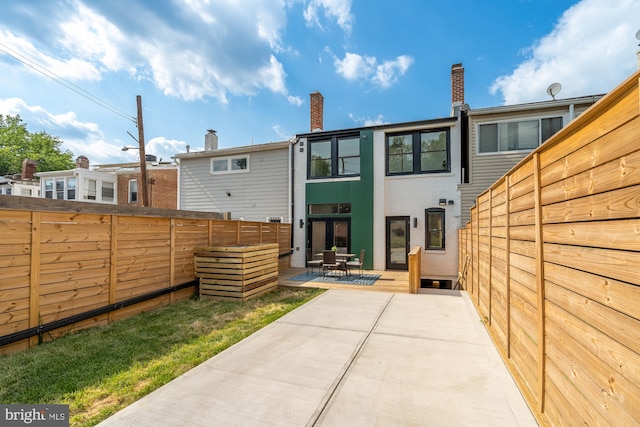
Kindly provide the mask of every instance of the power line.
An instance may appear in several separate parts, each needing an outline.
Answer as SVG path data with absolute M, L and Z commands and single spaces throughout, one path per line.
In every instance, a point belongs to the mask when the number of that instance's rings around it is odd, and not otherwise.
M 19 53 L 4 44 L 0 42 L 0 51 L 1 51 L 27 66 L 49 78 L 70 90 L 106 109 L 132 122 L 137 124 L 137 120 L 123 111 L 69 81 L 40 65 L 34 61 Z

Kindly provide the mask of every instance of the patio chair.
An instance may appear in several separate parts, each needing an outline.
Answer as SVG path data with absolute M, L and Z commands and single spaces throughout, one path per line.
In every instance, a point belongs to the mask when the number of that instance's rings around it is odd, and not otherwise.
M 336 252 L 332 250 L 323 250 L 323 254 L 322 267 L 323 277 L 325 276 L 327 271 L 336 271 L 341 270 L 346 272 L 346 267 L 343 267 L 345 263 L 338 263 L 336 260 Z
M 347 261 L 346 266 L 349 270 L 353 267 L 357 267 L 359 270 L 359 277 L 362 278 L 363 274 L 363 263 L 364 259 L 365 249 L 361 249 L 359 258 L 351 261 Z
M 307 274 L 308 276 L 309 272 L 310 269 L 312 273 L 315 267 L 316 268 L 317 268 L 319 273 L 323 263 L 323 259 L 314 259 L 311 248 L 307 248 L 306 252 L 307 259 L 306 260 Z

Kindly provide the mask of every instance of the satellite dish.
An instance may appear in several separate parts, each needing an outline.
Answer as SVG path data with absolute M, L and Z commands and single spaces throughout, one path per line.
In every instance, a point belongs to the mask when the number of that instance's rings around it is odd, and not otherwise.
M 635 36 L 637 40 L 640 40 L 640 30 L 637 31 Z M 640 47 L 640 44 L 639 45 Z
M 560 83 L 552 83 L 547 89 L 547 94 L 552 97 L 553 100 L 555 100 L 555 95 L 557 95 L 560 91 L 562 87 Z

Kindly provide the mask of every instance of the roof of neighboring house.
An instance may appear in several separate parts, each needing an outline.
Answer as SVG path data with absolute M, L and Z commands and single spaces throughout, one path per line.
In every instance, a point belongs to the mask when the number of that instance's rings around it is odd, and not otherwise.
M 557 107 L 564 107 L 569 106 L 572 104 L 592 104 L 594 103 L 604 96 L 604 94 L 586 96 L 562 99 L 519 104 L 473 109 L 468 110 L 468 116 L 511 112 L 516 112 L 540 109 L 545 109 Z
M 333 135 L 339 133 L 353 132 L 357 131 L 370 130 L 393 129 L 402 128 L 412 128 L 420 126 L 443 125 L 451 123 L 454 123 L 459 119 L 454 116 L 452 117 L 439 118 L 433 119 L 429 119 L 407 122 L 391 123 L 381 124 L 363 127 L 343 129 L 333 130 L 327 130 L 303 133 L 298 134 L 295 136 L 307 138 L 325 135 Z
M 186 153 L 179 153 L 171 158 L 184 160 L 185 159 L 217 157 L 225 157 L 236 154 L 242 154 L 288 148 L 290 141 L 281 141 L 279 142 L 271 142 L 267 143 L 227 148 L 211 150 L 198 151 Z

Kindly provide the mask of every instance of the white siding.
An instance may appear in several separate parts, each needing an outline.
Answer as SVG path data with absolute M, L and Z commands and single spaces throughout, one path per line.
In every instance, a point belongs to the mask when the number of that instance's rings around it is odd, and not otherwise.
M 290 222 L 289 213 L 289 153 L 287 148 L 245 152 L 249 156 L 249 171 L 241 173 L 210 174 L 210 165 L 211 157 L 183 158 L 180 163 L 179 194 L 180 209 L 215 212 L 230 212 L 233 218 L 243 217 L 244 220 L 265 222 L 266 217 L 283 217 L 285 222 Z M 220 157 L 227 157 L 221 153 Z
M 385 132 L 377 130 L 374 134 L 374 192 L 374 269 L 383 271 L 386 267 L 386 216 L 410 216 L 410 249 L 418 245 L 423 248 L 421 256 L 421 278 L 453 280 L 457 277 L 458 244 L 457 231 L 460 226 L 460 195 L 457 187 L 461 180 L 460 167 L 460 126 L 453 125 L 450 132 L 451 166 L 451 173 L 421 174 L 385 177 Z M 445 206 L 445 249 L 441 251 L 425 250 L 425 209 L 440 207 L 438 203 L 441 198 L 452 200 L 455 204 Z M 413 228 L 413 218 L 417 218 L 417 227 Z M 387 128 L 386 132 L 394 132 Z

